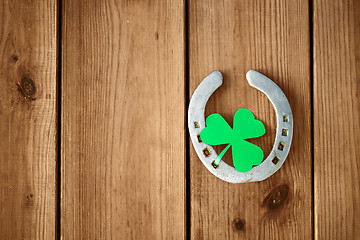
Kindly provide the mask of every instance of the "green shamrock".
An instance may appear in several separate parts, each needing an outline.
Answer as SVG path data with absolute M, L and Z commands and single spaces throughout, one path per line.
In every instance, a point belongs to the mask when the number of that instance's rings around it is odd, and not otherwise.
M 225 152 L 232 146 L 233 162 L 235 169 L 240 172 L 247 172 L 251 169 L 253 165 L 258 165 L 262 162 L 264 155 L 261 148 L 245 140 L 247 139 L 259 137 L 265 134 L 265 128 L 262 122 L 256 119 L 249 109 L 241 108 L 235 113 L 233 123 L 233 130 L 220 114 L 212 114 L 206 118 L 206 127 L 200 132 L 200 137 L 203 142 L 210 145 L 217 145 L 228 144 L 228 146 L 223 150 L 213 164 L 218 165 Z

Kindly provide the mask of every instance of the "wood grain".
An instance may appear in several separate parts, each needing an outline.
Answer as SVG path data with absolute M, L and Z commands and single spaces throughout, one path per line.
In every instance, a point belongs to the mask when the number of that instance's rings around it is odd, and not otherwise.
M 54 239 L 56 228 L 55 224 L 56 208 L 56 145 L 56 87 L 57 83 L 56 72 L 57 37 L 56 33 L 57 25 L 57 7 L 55 2 L 38 0 L 34 1 L 6 0 L 0 2 L 0 146 L 0 239 Z
M 61 163 L 62 167 L 61 206 L 61 238 L 66 239 L 182 239 L 185 235 L 185 125 L 184 12 L 184 1 L 97 1 L 63 0 L 62 81 L 62 120 Z
M 314 192 L 315 208 L 315 239 L 360 239 L 360 167 L 359 163 L 360 151 L 358 145 L 360 141 L 360 45 L 360 2 L 349 0 L 344 1 L 338 0 L 333 1 L 315 0 L 314 5 L 314 164 L 314 182 L 315 188 Z
M 221 181 L 209 173 L 199 159 L 191 145 L 190 175 L 191 195 L 191 239 L 311 239 L 312 233 L 311 125 L 309 32 L 309 10 L 308 1 L 260 1 L 246 0 L 240 1 L 232 0 L 224 1 L 190 0 L 189 5 L 189 40 L 190 93 L 191 95 L 203 78 L 214 70 L 220 70 L 224 76 L 224 85 L 216 91 L 207 104 L 207 114 L 220 113 L 230 124 L 236 110 L 242 107 L 250 109 L 256 117 L 264 122 L 267 132 L 265 136 L 252 141 L 263 148 L 265 156 L 270 152 L 275 138 L 275 113 L 271 104 L 263 94 L 248 85 L 245 76 L 246 72 L 251 69 L 259 71 L 273 79 L 287 95 L 294 115 L 294 134 L 292 148 L 286 161 L 280 170 L 268 179 L 258 183 L 232 184 Z M 226 161 L 231 163 L 231 154 L 227 153 Z

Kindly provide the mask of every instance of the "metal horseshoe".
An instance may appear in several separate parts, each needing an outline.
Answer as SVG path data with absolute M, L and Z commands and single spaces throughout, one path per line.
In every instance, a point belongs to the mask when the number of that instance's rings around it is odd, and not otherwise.
M 227 182 L 234 183 L 240 183 L 261 181 L 266 179 L 272 175 L 281 167 L 289 153 L 293 134 L 293 117 L 289 102 L 281 89 L 270 79 L 264 75 L 254 70 L 249 70 L 246 75 L 249 85 L 263 92 L 270 100 L 276 112 L 277 125 L 275 141 L 272 149 L 267 158 L 260 164 L 254 167 L 248 172 L 239 172 L 233 167 L 221 160 L 218 166 L 214 167 L 212 164 L 218 156 L 214 149 L 209 145 L 201 141 L 200 136 L 200 132 L 205 126 L 205 107 L 208 100 L 215 90 L 221 86 L 223 82 L 222 74 L 218 71 L 214 71 L 203 80 L 194 92 L 190 101 L 188 113 L 188 126 L 192 142 L 198 156 L 207 169 L 215 176 Z

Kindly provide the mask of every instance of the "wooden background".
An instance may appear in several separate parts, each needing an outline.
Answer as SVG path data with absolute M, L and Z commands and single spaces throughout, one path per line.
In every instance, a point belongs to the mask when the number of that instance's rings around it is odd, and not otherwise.
M 0 239 L 314 239 L 360 239 L 360 149 L 356 146 L 360 141 L 360 1 L 352 0 L 165 0 L 137 1 L 115 0 L 71 0 L 45 1 L 2 0 L 0 7 Z M 294 114 L 294 138 L 289 156 L 281 169 L 266 181 L 244 184 L 232 184 L 221 181 L 208 172 L 197 157 L 187 134 L 187 105 L 194 90 L 204 77 L 214 70 L 222 71 L 225 83 L 208 101 L 206 114 L 218 112 L 230 123 L 237 108 L 246 107 L 265 123 L 266 135 L 252 142 L 263 148 L 266 155 L 270 152 L 275 135 L 276 123 L 272 106 L 265 96 L 248 85 L 244 75 L 250 69 L 260 71 L 275 81 L 287 95 Z M 231 164 L 231 154 L 224 159 Z

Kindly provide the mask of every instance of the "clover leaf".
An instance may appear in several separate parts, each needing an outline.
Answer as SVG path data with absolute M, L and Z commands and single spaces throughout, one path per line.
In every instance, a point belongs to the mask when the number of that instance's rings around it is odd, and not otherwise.
M 259 137 L 265 134 L 265 128 L 262 122 L 256 119 L 249 109 L 241 108 L 235 113 L 233 123 L 233 130 L 220 114 L 212 114 L 207 117 L 206 122 L 206 127 L 200 132 L 200 137 L 203 142 L 210 145 L 217 145 L 228 144 L 228 146 L 223 150 L 215 161 L 215 165 L 218 165 L 221 159 L 227 150 L 232 146 L 233 163 L 236 170 L 240 172 L 248 172 L 254 165 L 258 165 L 262 162 L 264 155 L 261 148 L 245 140 L 247 139 Z

